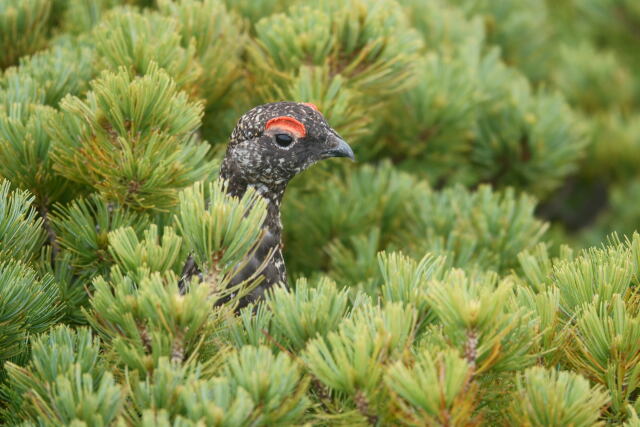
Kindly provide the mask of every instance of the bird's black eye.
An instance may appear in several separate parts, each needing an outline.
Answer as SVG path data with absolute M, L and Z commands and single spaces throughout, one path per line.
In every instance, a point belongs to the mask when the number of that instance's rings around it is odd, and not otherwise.
M 293 137 L 288 134 L 280 133 L 282 134 L 276 134 L 275 136 L 275 140 L 278 145 L 282 147 L 288 147 L 293 141 Z

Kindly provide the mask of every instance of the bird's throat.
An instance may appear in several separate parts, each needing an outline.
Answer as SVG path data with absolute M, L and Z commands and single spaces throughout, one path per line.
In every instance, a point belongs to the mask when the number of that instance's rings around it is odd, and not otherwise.
M 220 176 L 227 181 L 227 193 L 237 197 L 242 197 L 250 186 L 262 197 L 267 201 L 267 215 L 263 224 L 264 229 L 271 234 L 274 245 L 281 246 L 281 241 L 282 227 L 280 213 L 280 208 L 285 189 L 286 189 L 286 183 L 280 184 L 272 184 L 268 185 L 261 183 L 252 183 L 248 182 L 242 177 L 236 174 L 230 173 L 230 169 L 223 163 Z
M 227 193 L 237 197 L 242 197 L 250 186 L 267 201 L 267 215 L 262 225 L 263 231 L 262 239 L 245 268 L 233 279 L 231 283 L 244 280 L 253 275 L 262 264 L 266 266 L 259 274 L 263 277 L 264 281 L 246 297 L 241 304 L 242 306 L 262 298 L 266 290 L 277 283 L 287 284 L 287 278 L 282 251 L 282 243 L 281 239 L 282 227 L 280 216 L 280 206 L 286 185 L 277 188 L 269 187 L 263 184 L 255 184 L 246 182 L 243 178 L 224 172 L 229 170 L 223 166 L 220 176 L 227 181 Z

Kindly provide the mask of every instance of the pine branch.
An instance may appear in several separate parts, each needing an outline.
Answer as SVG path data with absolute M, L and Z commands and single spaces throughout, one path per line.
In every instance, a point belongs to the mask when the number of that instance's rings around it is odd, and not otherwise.
M 51 223 L 49 216 L 49 211 L 47 207 L 46 198 L 39 207 L 39 212 L 42 222 L 47 234 L 48 242 L 52 249 L 51 254 L 51 261 L 53 264 L 61 249 L 59 244 L 57 240 L 57 235 Z

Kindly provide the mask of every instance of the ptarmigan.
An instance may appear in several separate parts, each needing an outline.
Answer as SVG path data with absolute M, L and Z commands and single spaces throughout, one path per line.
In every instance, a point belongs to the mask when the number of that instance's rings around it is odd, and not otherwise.
M 334 157 L 346 157 L 354 160 L 354 154 L 350 146 L 329 125 L 324 117 L 313 104 L 290 102 L 276 102 L 255 107 L 241 117 L 232 133 L 221 168 L 221 177 L 227 181 L 228 194 L 241 197 L 249 187 L 253 187 L 268 203 L 267 217 L 263 224 L 264 236 L 257 249 L 241 270 L 235 274 L 231 281 L 231 285 L 242 282 L 256 273 L 264 277 L 259 286 L 240 301 L 239 308 L 260 299 L 268 288 L 277 283 L 287 284 L 286 270 L 282 253 L 280 206 L 287 185 L 293 177 L 318 161 Z M 184 267 L 183 278 L 187 279 L 198 271 L 191 258 Z M 265 259 L 271 256 L 265 265 Z M 264 264 L 264 269 L 257 271 Z

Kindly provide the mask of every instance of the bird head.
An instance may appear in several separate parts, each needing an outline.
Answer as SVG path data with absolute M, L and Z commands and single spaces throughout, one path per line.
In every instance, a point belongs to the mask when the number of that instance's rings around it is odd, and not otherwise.
M 292 102 L 279 102 L 256 106 L 241 117 L 232 133 L 223 166 L 224 174 L 240 178 L 248 184 L 263 186 L 267 188 L 280 188 L 296 175 L 320 160 L 335 157 L 346 157 L 354 160 L 354 153 L 350 147 L 329 125 L 324 117 L 313 104 Z

